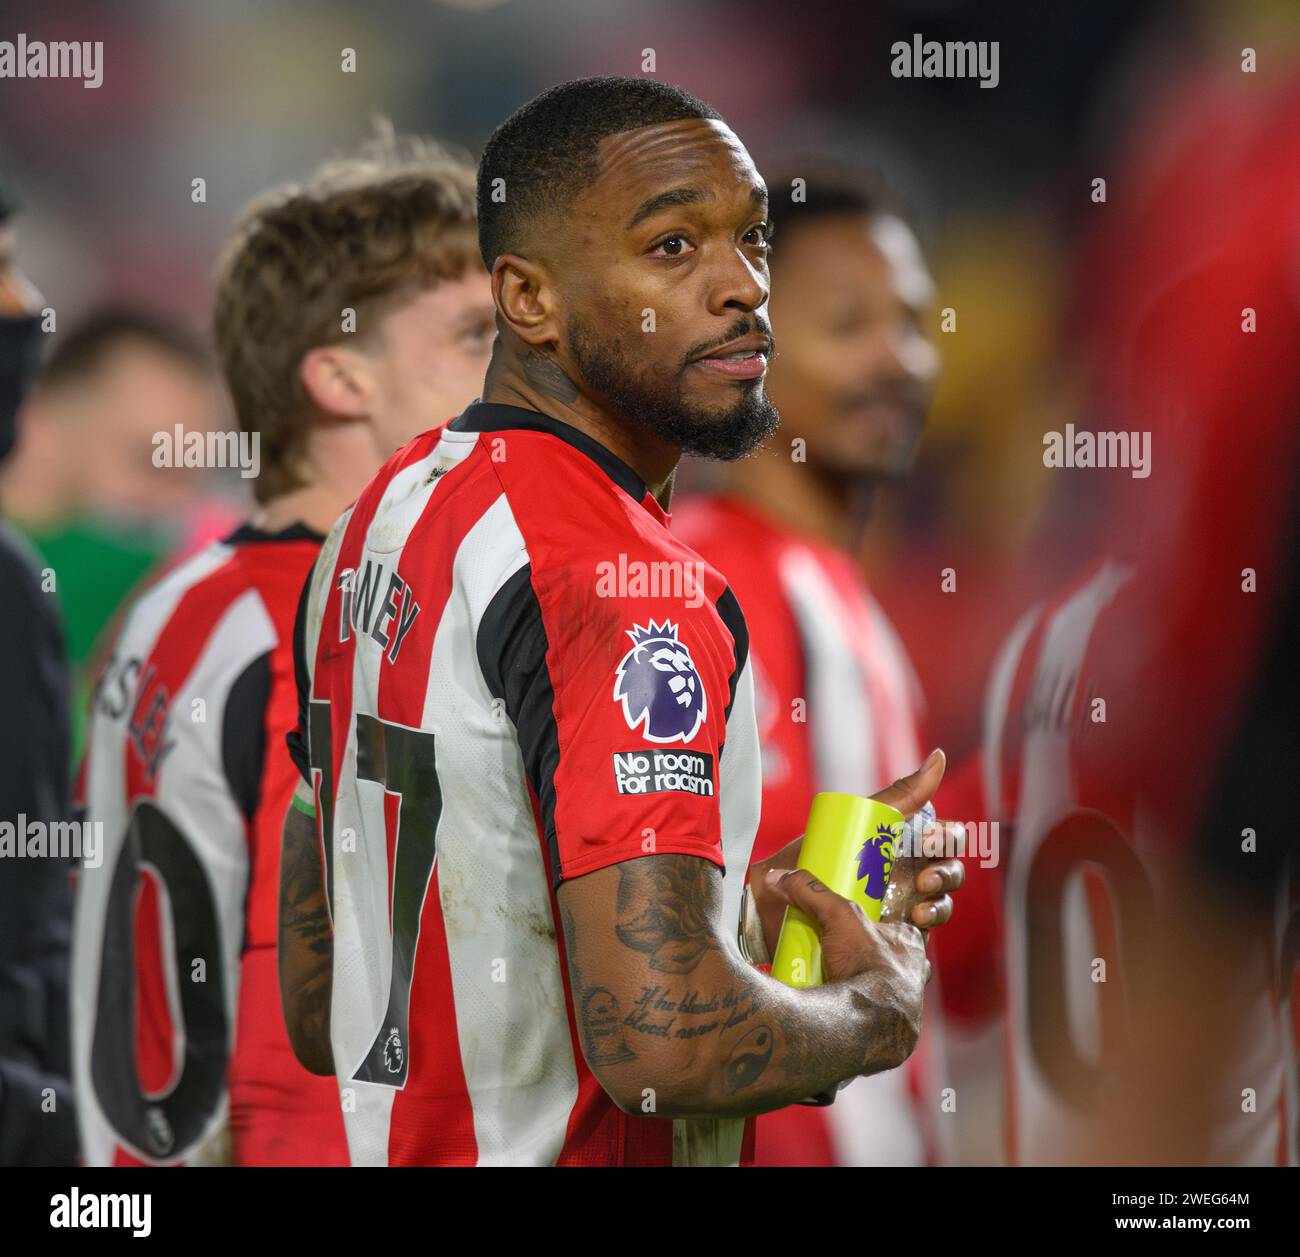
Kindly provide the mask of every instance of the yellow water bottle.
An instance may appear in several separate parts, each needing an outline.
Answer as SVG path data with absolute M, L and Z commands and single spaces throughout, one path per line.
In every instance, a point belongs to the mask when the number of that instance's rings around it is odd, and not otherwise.
M 879 921 L 896 847 L 906 820 L 897 809 L 872 799 L 843 793 L 819 793 L 814 796 L 797 866 L 808 871 L 834 892 L 861 905 L 871 921 Z M 792 905 L 787 907 L 772 966 L 772 976 L 792 987 L 820 986 L 825 980 L 820 939 L 814 920 Z

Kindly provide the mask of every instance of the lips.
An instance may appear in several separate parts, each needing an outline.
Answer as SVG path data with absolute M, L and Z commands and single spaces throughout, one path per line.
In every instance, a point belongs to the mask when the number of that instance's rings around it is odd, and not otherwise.
M 770 339 L 759 333 L 753 333 L 724 344 L 692 360 L 690 365 L 699 367 L 714 374 L 733 379 L 747 379 L 759 377 L 766 371 L 771 345 Z

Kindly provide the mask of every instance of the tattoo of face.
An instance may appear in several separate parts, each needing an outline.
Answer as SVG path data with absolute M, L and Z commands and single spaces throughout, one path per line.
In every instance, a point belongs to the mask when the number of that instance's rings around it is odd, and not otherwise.
M 624 946 L 648 955 L 651 970 L 678 974 L 692 972 L 707 953 L 718 950 L 711 923 L 712 909 L 717 895 L 716 874 L 708 862 L 699 857 L 679 855 L 658 855 L 625 862 L 619 865 L 617 937 Z
M 578 388 L 555 359 L 531 348 L 522 355 L 522 368 L 524 376 L 528 383 L 541 394 L 566 404 L 572 404 L 578 398 Z
M 592 987 L 583 992 L 581 1008 L 581 1024 L 586 1058 L 590 1066 L 609 1065 L 635 1060 L 636 1055 L 627 1044 L 622 1027 L 621 1009 L 617 997 L 605 987 Z

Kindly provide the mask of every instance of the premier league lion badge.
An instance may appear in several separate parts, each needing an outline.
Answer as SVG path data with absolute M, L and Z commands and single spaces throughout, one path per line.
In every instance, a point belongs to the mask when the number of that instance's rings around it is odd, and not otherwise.
M 702 683 L 688 649 L 678 638 L 678 627 L 666 621 L 658 625 L 652 618 L 647 628 L 637 625 L 626 631 L 634 644 L 618 665 L 613 698 L 621 703 L 625 720 L 631 730 L 643 727 L 644 737 L 653 742 L 691 742 L 706 716 L 706 697 Z
M 886 891 L 893 862 L 893 846 L 895 834 L 888 825 L 878 825 L 876 835 L 868 837 L 858 855 L 857 881 L 866 880 L 865 894 L 870 898 L 882 899 Z

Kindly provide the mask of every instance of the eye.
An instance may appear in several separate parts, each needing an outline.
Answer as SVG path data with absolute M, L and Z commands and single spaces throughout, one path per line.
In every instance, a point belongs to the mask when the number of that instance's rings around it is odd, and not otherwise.
M 694 250 L 689 241 L 682 233 L 675 233 L 662 239 L 652 246 L 650 252 L 654 256 L 675 260 L 683 257 Z
M 463 339 L 466 345 L 472 350 L 478 350 L 491 344 L 495 336 L 495 320 L 486 318 L 469 326 L 463 334 Z
M 771 242 L 772 228 L 770 224 L 763 222 L 750 228 L 742 238 L 743 242 L 759 247 L 765 253 L 771 249 Z

